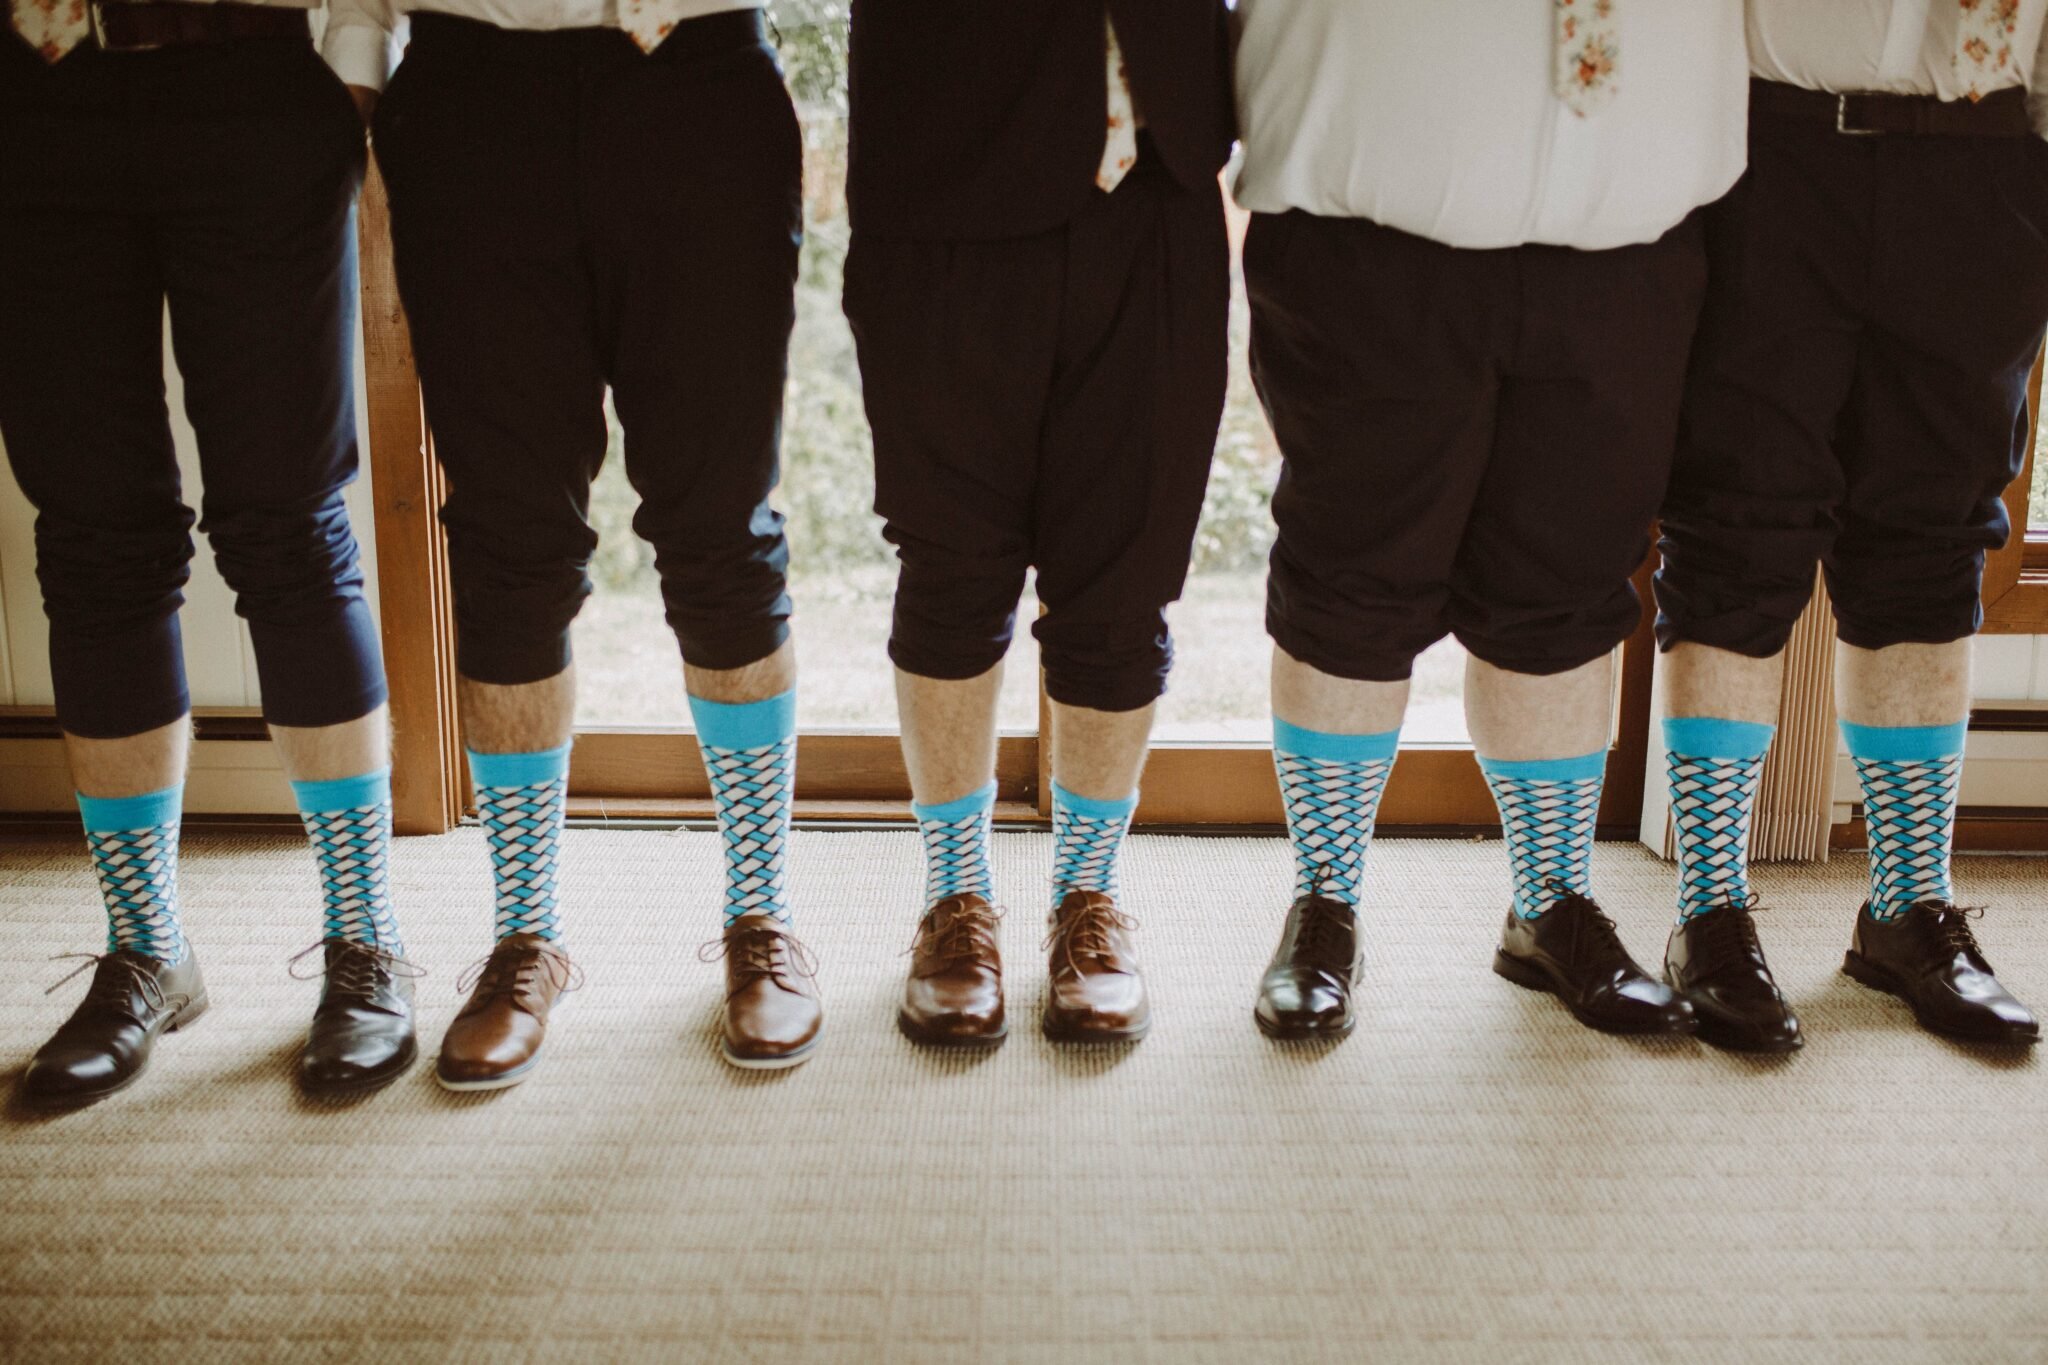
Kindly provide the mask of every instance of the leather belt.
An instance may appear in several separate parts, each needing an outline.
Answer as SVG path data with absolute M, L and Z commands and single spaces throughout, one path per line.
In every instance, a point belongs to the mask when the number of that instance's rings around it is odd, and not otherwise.
M 1964 99 L 1944 101 L 1932 96 L 1879 93 L 1836 93 L 1819 91 L 1761 79 L 1751 79 L 1751 113 L 1775 119 L 1825 125 L 1845 136 L 1890 135 L 1915 136 L 2020 136 L 2034 133 L 2024 87 L 2009 87 L 1993 92 L 1974 102 Z
M 220 43 L 239 39 L 292 38 L 310 41 L 309 11 L 301 8 L 227 3 L 127 3 L 122 0 L 110 0 L 90 5 L 95 41 L 105 52 L 129 52 Z

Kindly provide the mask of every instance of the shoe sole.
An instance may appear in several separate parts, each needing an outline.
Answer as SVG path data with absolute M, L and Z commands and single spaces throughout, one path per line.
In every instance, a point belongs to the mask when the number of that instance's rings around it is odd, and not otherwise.
M 1347 1037 L 1355 1030 L 1357 1021 L 1354 1017 L 1335 1027 L 1289 1026 L 1271 1024 L 1266 1019 L 1255 1012 L 1253 1016 L 1255 1023 L 1262 1034 L 1271 1039 L 1283 1041 L 1306 1040 L 1335 1040 Z
M 742 1070 L 755 1071 L 768 1071 L 789 1069 L 799 1066 L 811 1058 L 822 1038 L 822 1033 L 791 1053 L 764 1057 L 749 1057 L 736 1054 L 726 1046 L 721 1046 L 721 1055 L 727 1064 Z
M 1148 1035 L 1151 1025 L 1149 1020 L 1136 1028 L 1112 1031 L 1077 1028 L 1044 1020 L 1041 1026 L 1042 1035 L 1051 1042 L 1074 1044 L 1116 1044 L 1137 1042 Z
M 1852 950 L 1845 955 L 1842 971 L 1845 975 L 1866 986 L 1895 997 L 1906 1003 L 1921 1028 L 1936 1035 L 1961 1041 L 2014 1046 L 2032 1046 L 2039 1042 L 2039 1030 L 1997 1029 L 1974 1031 L 1953 1028 L 1930 1021 L 1910 995 L 1904 983 L 1887 969 L 1873 963 Z
M 899 1031 L 911 1041 L 925 1047 L 967 1051 L 985 1050 L 1000 1046 L 1006 1039 L 1009 1031 L 1007 1022 L 995 1032 L 976 1035 L 945 1034 L 925 1031 L 899 1012 L 897 1023 Z
M 403 1059 L 386 1072 L 351 1082 L 310 1082 L 302 1078 L 298 1081 L 301 1092 L 311 1098 L 352 1098 L 376 1092 L 394 1083 L 417 1063 L 419 1052 L 416 1040 L 409 1040 Z
M 1687 1019 L 1680 1027 L 1659 1026 L 1635 1027 L 1590 1016 L 1560 992 L 1551 977 L 1541 969 L 1497 950 L 1493 965 L 1495 974 L 1523 988 L 1553 995 L 1581 1025 L 1599 1032 L 1620 1036 L 1660 1036 L 1679 1037 L 1696 1035 L 1699 1026 L 1696 1018 Z
M 520 1066 L 499 1076 L 469 1080 L 450 1079 L 437 1068 L 435 1072 L 435 1080 L 443 1089 L 458 1093 L 483 1092 L 510 1088 L 519 1084 L 529 1077 L 538 1065 L 539 1055 Z

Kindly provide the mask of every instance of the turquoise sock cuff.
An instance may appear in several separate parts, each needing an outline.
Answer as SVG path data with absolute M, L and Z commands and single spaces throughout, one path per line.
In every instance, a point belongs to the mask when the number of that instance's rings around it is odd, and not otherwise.
M 1117 800 L 1088 798 L 1074 794 L 1055 782 L 1052 787 L 1055 804 L 1077 815 L 1094 820 L 1115 820 L 1129 818 L 1138 806 L 1139 795 L 1135 790 L 1129 797 Z
M 1479 765 L 1486 776 L 1528 781 L 1574 782 L 1603 777 L 1608 753 L 1603 749 L 1573 758 L 1516 761 L 1491 759 L 1483 755 L 1478 756 Z
M 1928 761 L 1960 757 L 1965 751 L 1968 721 L 1960 721 L 1950 725 L 1899 727 L 1864 726 L 1841 720 L 1839 725 L 1852 757 L 1878 761 Z
M 1374 734 L 1339 734 L 1316 731 L 1294 725 L 1275 716 L 1273 722 L 1275 751 L 1314 760 L 1341 762 L 1357 762 L 1393 759 L 1398 749 L 1400 728 Z
M 749 703 L 720 703 L 689 695 L 688 703 L 701 744 L 724 749 L 744 750 L 770 746 L 792 737 L 796 731 L 796 694 L 793 689 L 774 697 Z
M 91 834 L 155 828 L 177 823 L 180 817 L 184 785 L 180 783 L 155 792 L 120 798 L 96 798 L 76 793 L 84 829 Z
M 1774 736 L 1775 725 L 1708 717 L 1666 718 L 1663 722 L 1664 743 L 1667 751 L 1689 757 L 1729 759 L 1754 759 L 1766 754 Z
M 385 767 L 372 772 L 349 778 L 305 782 L 293 781 L 291 785 L 299 811 L 303 814 L 319 814 L 357 809 L 377 805 L 389 799 L 391 794 L 391 768 Z
M 530 787 L 557 780 L 566 776 L 572 744 L 565 744 L 556 748 L 526 753 L 486 754 L 468 751 L 468 760 L 474 785 L 479 787 L 508 788 Z
M 993 806 L 997 792 L 997 783 L 992 780 L 984 786 L 964 796 L 948 802 L 932 805 L 923 805 L 913 802 L 911 807 L 914 817 L 921 821 L 948 823 L 956 822 L 989 809 Z

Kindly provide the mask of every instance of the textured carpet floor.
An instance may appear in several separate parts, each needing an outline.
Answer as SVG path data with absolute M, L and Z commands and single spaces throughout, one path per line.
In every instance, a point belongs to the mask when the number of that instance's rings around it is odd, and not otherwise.
M 1781 1064 L 1595 1035 L 1486 970 L 1505 885 L 1500 845 L 1387 840 L 1376 850 L 1363 1026 L 1342 1046 L 1272 1045 L 1252 1030 L 1247 1007 L 1280 913 L 1288 866 L 1279 840 L 1138 837 L 1125 876 L 1158 1008 L 1152 1038 L 1128 1050 L 1055 1051 L 1034 1032 L 1046 836 L 998 837 L 999 888 L 1022 909 L 1005 927 L 1017 1028 L 1005 1048 L 977 1060 L 920 1054 L 891 1025 L 919 881 L 914 834 L 802 833 L 795 844 L 801 927 L 823 965 L 830 1046 L 806 1068 L 768 1076 L 732 1072 L 714 1054 L 718 972 L 693 954 L 712 926 L 716 844 L 708 833 L 576 832 L 568 838 L 566 925 L 590 984 L 565 1005 L 537 1076 L 493 1097 L 444 1094 L 423 1064 L 381 1096 L 344 1108 L 297 1099 L 289 1071 L 315 986 L 286 979 L 282 961 L 317 932 L 309 861 L 296 840 L 266 834 L 193 836 L 184 873 L 189 927 L 203 950 L 214 1006 L 129 1092 L 70 1117 L 0 1121 L 0 1355 L 10 1360 L 644 1359 L 742 1361 L 1993 1361 L 2048 1360 L 2048 1067 L 1943 1043 L 1835 971 L 1859 890 L 1860 862 L 1763 873 L 1772 960 L 1811 1032 L 1806 1053 Z M 0 1080 L 7 1085 L 79 989 L 44 999 L 48 952 L 95 947 L 97 902 L 77 843 L 19 833 L 0 836 Z M 454 982 L 486 935 L 488 883 L 480 835 L 402 842 L 395 883 L 422 982 L 423 1038 L 430 1050 L 457 1004 Z M 2009 982 L 2048 1003 L 2048 862 L 1969 859 L 1964 890 L 1996 906 L 1982 934 Z M 1600 849 L 1602 891 L 1640 958 L 1660 953 L 1670 872 L 1630 845 Z

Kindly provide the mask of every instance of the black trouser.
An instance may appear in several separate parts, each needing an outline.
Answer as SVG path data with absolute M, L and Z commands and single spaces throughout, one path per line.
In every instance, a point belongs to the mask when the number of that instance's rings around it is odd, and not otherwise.
M 1816 562 L 1824 565 L 1841 639 L 1860 647 L 1956 641 L 1977 630 L 1983 554 L 2003 543 L 2010 526 L 1999 496 L 2025 458 L 2027 379 L 2048 322 L 2048 149 L 2036 137 L 1851 136 L 1754 111 L 1747 176 L 1708 216 L 1712 279 L 1692 369 L 1673 483 L 1664 510 L 1658 632 L 1664 647 L 1686 639 L 1761 658 L 1778 653 L 1811 596 Z
M 1044 616 L 1032 627 L 1042 646 L 1048 695 L 1064 704 L 1111 711 L 1138 710 L 1162 694 L 1172 655 L 1164 610 L 1182 591 L 1222 409 L 1227 366 L 1228 249 L 1218 188 L 1181 189 L 1148 149 L 1118 188 L 1054 231 L 1006 240 L 904 240 L 855 233 L 846 271 L 845 308 L 856 338 L 876 457 L 876 504 L 901 563 L 889 652 L 897 666 L 921 677 L 960 680 L 984 673 L 1005 657 L 1027 571 L 1035 566 Z
M 173 722 L 189 709 L 177 619 L 193 549 L 163 392 L 163 320 L 165 304 L 204 481 L 203 529 L 252 635 L 266 718 L 288 726 L 322 726 L 360 717 L 384 701 L 384 675 L 341 491 L 356 474 L 352 358 L 356 294 L 353 203 L 364 161 L 364 132 L 346 91 L 306 41 L 257 40 L 120 55 L 83 46 L 52 67 L 0 25 L 0 428 L 17 480 L 38 511 L 36 541 L 59 720 L 72 734 L 123 737 Z
M 450 480 L 443 520 L 449 530 L 461 673 L 507 686 L 547 679 L 570 662 L 569 628 L 590 588 L 586 568 L 597 539 L 587 520 L 589 487 L 607 452 L 602 402 L 609 384 L 625 435 L 626 471 L 642 501 L 633 526 L 653 546 L 669 621 L 690 664 L 725 670 L 768 656 L 787 636 L 783 519 L 767 505 L 777 474 L 781 406 L 801 225 L 799 129 L 756 10 L 684 21 L 654 54 L 644 54 L 619 30 L 515 31 L 433 14 L 414 15 L 412 43 L 378 109 L 374 144 L 390 188 L 396 264 L 437 451 Z
M 1561 673 L 1596 659 L 1628 637 L 1642 617 L 1630 577 L 1647 553 L 1650 526 L 1666 480 L 1688 349 L 1704 285 L 1704 259 L 1696 218 L 1652 243 L 1591 252 L 1535 245 L 1496 250 L 1460 250 L 1364 221 L 1296 213 L 1253 215 L 1243 259 L 1252 313 L 1251 369 L 1285 459 L 1273 506 L 1279 531 L 1268 576 L 1268 630 L 1283 651 L 1325 673 L 1363 681 L 1408 678 L 1414 656 L 1450 632 L 1476 657 L 1511 672 Z

